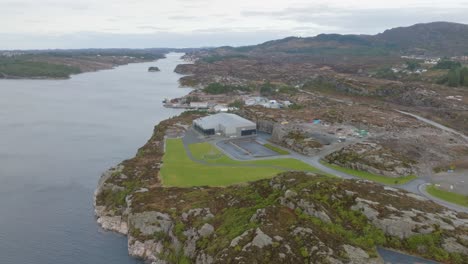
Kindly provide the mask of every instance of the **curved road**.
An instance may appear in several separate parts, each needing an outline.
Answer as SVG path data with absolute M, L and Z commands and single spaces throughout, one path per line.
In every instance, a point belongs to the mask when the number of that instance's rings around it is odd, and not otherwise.
M 326 149 L 320 152 L 316 155 L 312 157 L 308 157 L 288 149 L 289 155 L 285 155 L 273 157 L 259 158 L 260 159 L 288 158 L 288 157 L 297 159 L 306 163 L 318 169 L 323 172 L 345 179 L 362 179 L 357 177 L 334 169 L 323 165 L 320 161 L 327 155 L 345 147 L 348 145 L 362 141 L 365 139 L 359 139 L 357 140 L 350 140 L 344 143 Z M 440 205 L 455 211 L 468 213 L 468 208 L 454 204 L 448 202 L 432 196 L 426 192 L 425 187 L 429 184 L 424 178 L 419 178 L 402 185 L 388 185 L 390 186 L 408 191 L 422 196 Z M 468 137 L 461 133 L 438 123 L 411 113 L 398 110 L 394 110 L 405 115 L 411 116 L 423 122 L 445 131 L 458 135 L 468 142 Z M 217 166 L 195 158 L 189 150 L 187 146 L 189 142 L 184 141 L 184 146 L 190 159 L 196 162 L 211 166 Z M 251 165 L 245 164 L 250 167 L 275 167 L 278 169 L 288 169 L 286 168 L 273 166 Z M 230 155 L 224 151 L 221 152 L 225 153 L 234 160 L 238 160 L 237 158 Z M 218 164 L 218 166 L 233 166 L 232 164 Z M 284 148 L 275 144 L 278 147 L 284 149 Z
M 468 136 L 464 135 L 464 134 L 457 131 L 451 128 L 447 127 L 443 125 L 433 121 L 417 115 L 410 113 L 398 110 L 394 110 L 402 114 L 410 116 L 415 118 L 423 122 L 433 126 L 440 129 L 457 135 L 461 137 L 465 140 L 468 141 Z
M 430 200 L 443 206 L 456 211 L 468 213 L 468 208 L 454 204 L 448 202 L 432 196 L 428 193 L 427 193 L 425 188 L 429 183 L 425 179 L 419 178 L 412 181 L 402 185 L 390 185 L 393 187 L 399 188 L 425 197 Z M 359 179 L 359 178 L 323 165 L 320 161 L 323 158 L 327 155 L 340 149 L 346 146 L 346 145 L 356 143 L 356 141 L 352 142 L 347 142 L 346 144 L 338 145 L 338 148 L 333 148 L 325 150 L 321 152 L 317 155 L 313 157 L 307 157 L 297 153 L 292 152 L 291 156 L 307 163 L 326 173 L 330 174 L 346 179 Z M 452 129 L 430 120 L 411 113 L 406 112 L 398 110 L 394 110 L 400 113 L 406 115 L 411 116 L 423 122 L 445 131 L 456 134 L 464 139 L 468 142 L 468 137 L 461 133 Z

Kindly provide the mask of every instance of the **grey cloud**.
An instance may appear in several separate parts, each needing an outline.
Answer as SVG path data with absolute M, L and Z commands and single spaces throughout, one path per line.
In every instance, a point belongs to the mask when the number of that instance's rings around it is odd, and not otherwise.
M 438 21 L 451 21 L 461 23 L 468 23 L 467 9 L 451 8 L 434 9 L 429 7 L 397 8 L 375 9 L 348 9 L 334 8 L 324 5 L 320 6 L 312 6 L 301 8 L 289 8 L 279 11 L 271 12 L 248 11 L 241 14 L 247 17 L 252 16 L 262 16 L 280 20 L 287 20 L 305 24 L 309 23 L 325 27 L 337 28 L 339 32 L 332 33 L 361 33 L 374 34 L 382 31 L 386 29 L 398 26 L 406 26 L 419 23 Z M 323 32 L 327 34 L 332 32 Z

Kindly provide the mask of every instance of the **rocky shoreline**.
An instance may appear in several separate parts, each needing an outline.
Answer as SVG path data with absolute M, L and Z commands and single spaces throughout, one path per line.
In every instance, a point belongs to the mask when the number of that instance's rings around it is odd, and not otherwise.
M 94 200 L 93 198 L 94 203 L 95 213 L 97 223 L 105 230 L 116 232 L 123 235 L 128 235 L 128 224 L 126 220 L 122 215 L 112 215 L 111 211 L 106 211 L 106 207 L 101 205 L 97 205 L 97 195 L 103 192 L 104 188 L 109 187 L 106 186 L 106 182 L 118 168 L 111 168 L 102 174 L 98 183 L 98 185 L 94 193 Z

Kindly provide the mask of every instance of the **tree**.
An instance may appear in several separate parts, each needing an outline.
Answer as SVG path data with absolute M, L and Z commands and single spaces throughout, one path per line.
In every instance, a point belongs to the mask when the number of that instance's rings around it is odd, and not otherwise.
M 419 62 L 415 61 L 406 61 L 406 68 L 411 71 L 414 71 L 420 68 L 421 68 L 421 66 Z
M 260 89 L 260 94 L 263 96 L 267 96 L 272 95 L 274 91 L 270 82 L 267 82 L 263 84 Z
M 468 67 L 463 67 L 460 71 L 460 85 L 467 87 L 468 87 Z
M 450 70 L 448 74 L 448 85 L 452 87 L 458 87 L 460 84 L 460 69 L 458 68 L 454 68 Z
M 444 59 L 440 61 L 433 67 L 436 69 L 451 69 L 460 68 L 462 66 L 460 62 L 457 62 L 446 59 Z

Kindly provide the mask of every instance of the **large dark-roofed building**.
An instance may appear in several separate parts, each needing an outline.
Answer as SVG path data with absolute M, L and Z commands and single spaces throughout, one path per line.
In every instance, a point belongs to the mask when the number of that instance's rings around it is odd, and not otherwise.
M 197 130 L 205 135 L 213 135 L 219 133 L 225 136 L 230 137 L 239 137 L 244 136 L 255 135 L 257 132 L 255 123 L 251 121 L 234 114 L 228 113 L 220 113 L 200 118 L 193 121 L 193 127 Z

